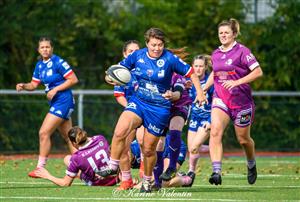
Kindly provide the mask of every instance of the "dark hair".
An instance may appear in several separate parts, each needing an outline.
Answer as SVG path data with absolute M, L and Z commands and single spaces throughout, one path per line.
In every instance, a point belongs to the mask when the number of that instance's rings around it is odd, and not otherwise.
M 48 37 L 44 37 L 46 36 L 40 38 L 38 43 L 45 41 L 48 41 L 50 44 L 52 48 L 53 46 L 52 40 Z
M 125 42 L 123 46 L 123 52 L 126 52 L 128 48 L 129 45 L 131 44 L 135 44 L 139 46 L 140 48 L 139 42 L 136 40 L 129 40 Z
M 195 60 L 200 59 L 204 61 L 204 64 L 207 69 L 211 67 L 212 67 L 211 58 L 211 56 L 209 55 L 198 55 L 194 57 L 192 61 L 192 64 L 194 64 Z
M 71 128 L 68 133 L 68 138 L 69 136 L 70 141 L 78 145 L 80 145 L 84 144 L 87 140 L 87 132 L 80 128 L 81 127 L 75 126 Z
M 161 40 L 164 44 L 165 42 L 165 33 L 161 30 L 158 28 L 152 28 L 148 29 L 144 35 L 145 41 L 147 43 L 149 42 L 150 38 L 155 38 Z
M 236 33 L 236 38 L 239 34 L 240 36 L 240 27 L 239 22 L 235 19 L 233 18 L 228 19 L 230 20 L 223 20 L 220 24 L 219 22 L 218 28 L 220 28 L 222 26 L 229 26 L 232 30 L 235 35 Z
M 46 36 L 42 37 L 41 37 L 38 42 L 38 49 L 40 44 L 40 43 L 44 41 L 48 41 L 49 42 L 51 47 L 53 48 L 53 44 L 51 39 L 48 37 L 44 37 Z M 40 54 L 37 58 L 37 60 L 42 60 L 42 56 Z

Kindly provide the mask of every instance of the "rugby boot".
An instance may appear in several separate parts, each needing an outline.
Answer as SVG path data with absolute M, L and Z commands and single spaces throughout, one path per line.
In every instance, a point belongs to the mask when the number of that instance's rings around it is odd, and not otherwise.
M 220 173 L 213 172 L 210 178 L 209 179 L 210 184 L 221 185 L 222 184 L 222 180 L 221 175 Z
M 35 171 L 39 169 L 37 168 L 35 168 L 35 169 L 28 173 L 28 176 L 32 178 L 40 178 L 40 177 L 36 175 Z
M 159 179 L 165 181 L 169 181 L 174 177 L 176 176 L 176 169 L 173 169 L 167 168 L 167 170 L 163 173 L 160 175 Z
M 256 164 L 254 167 L 250 169 L 247 165 L 248 172 L 247 177 L 249 185 L 250 184 L 254 184 L 257 178 L 257 173 Z
M 183 187 L 192 187 L 193 184 L 195 179 L 195 173 L 191 171 L 190 170 L 187 174 L 187 176 L 191 178 L 191 183 L 187 185 L 183 185 Z
M 120 191 L 123 190 L 128 190 L 133 188 L 134 186 L 133 180 L 132 179 L 128 179 L 130 180 L 122 181 L 120 185 L 120 186 L 116 189 Z
M 106 168 L 102 170 L 95 169 L 97 170 L 95 170 L 95 174 L 100 175 L 98 176 L 104 177 L 104 178 L 112 175 L 116 175 L 118 173 L 118 169 L 116 170 L 114 170 L 109 167 Z
M 143 180 L 142 185 L 140 189 L 140 193 L 151 193 L 151 182 L 146 180 Z

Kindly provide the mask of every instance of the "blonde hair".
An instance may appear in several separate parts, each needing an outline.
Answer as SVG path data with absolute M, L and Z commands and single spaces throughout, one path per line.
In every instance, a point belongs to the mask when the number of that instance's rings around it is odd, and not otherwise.
M 209 55 L 198 55 L 194 57 L 192 62 L 192 66 L 194 64 L 195 60 L 200 59 L 204 61 L 204 64 L 206 69 L 210 69 L 212 67 L 211 56 Z
M 229 26 L 233 32 L 235 35 L 236 33 L 236 37 L 241 34 L 240 31 L 240 25 L 238 21 L 239 20 L 233 19 L 235 18 L 231 18 L 228 20 L 223 20 L 220 24 L 219 22 L 218 28 L 220 28 L 222 26 Z
M 71 128 L 68 133 L 68 138 L 69 136 L 70 141 L 78 145 L 83 145 L 87 140 L 87 132 L 77 126 L 75 126 Z

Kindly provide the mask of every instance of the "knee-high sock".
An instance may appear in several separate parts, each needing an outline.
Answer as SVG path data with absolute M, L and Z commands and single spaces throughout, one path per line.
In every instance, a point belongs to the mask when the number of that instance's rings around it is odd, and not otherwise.
M 159 176 L 162 174 L 163 170 L 163 151 L 157 151 L 157 161 L 153 171 L 154 173 L 155 184 L 161 185 L 159 184 L 163 183 L 159 180 Z
M 195 172 L 196 167 L 198 159 L 200 158 L 200 154 L 196 154 L 190 153 L 189 160 L 189 171 Z
M 176 169 L 176 165 L 180 151 L 181 141 L 181 131 L 175 130 L 170 130 L 169 134 L 170 136 L 170 142 L 169 146 L 170 150 L 170 161 L 169 168 L 174 169 Z

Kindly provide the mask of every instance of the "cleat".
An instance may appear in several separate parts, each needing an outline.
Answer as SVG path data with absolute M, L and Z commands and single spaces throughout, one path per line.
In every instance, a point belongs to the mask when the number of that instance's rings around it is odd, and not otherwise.
M 118 172 L 118 168 L 117 170 L 113 170 L 109 167 L 106 168 L 102 170 L 95 169 L 97 170 L 95 170 L 95 174 L 96 174 L 102 177 L 107 177 L 112 175 L 116 175 Z
M 183 171 L 179 171 L 178 173 L 177 171 L 177 176 L 186 176 L 187 174 Z
M 132 179 L 128 179 L 130 180 L 122 181 L 120 185 L 120 186 L 116 189 L 120 191 L 123 190 L 128 190 L 133 188 L 134 186 L 133 180 Z
M 35 168 L 35 169 L 28 173 L 28 176 L 32 178 L 40 178 L 40 177 L 36 175 L 35 171 L 39 169 L 40 168 Z
M 176 169 L 172 170 L 174 169 L 167 168 L 167 170 L 163 173 L 160 175 L 159 179 L 165 181 L 169 181 L 174 177 L 176 176 Z
M 190 170 L 187 174 L 187 176 L 191 178 L 191 183 L 187 185 L 183 185 L 183 187 L 192 187 L 193 184 L 195 179 L 195 173 L 191 171 Z
M 142 185 L 140 189 L 140 193 L 151 193 L 151 182 L 144 180 L 143 179 Z
M 248 172 L 247 177 L 249 185 L 250 184 L 254 184 L 256 182 L 257 176 L 257 172 L 256 165 L 251 169 L 250 170 L 247 166 Z
M 214 173 L 216 172 L 212 173 L 212 174 L 209 180 L 210 184 L 221 185 L 222 183 L 222 179 L 220 173 Z

